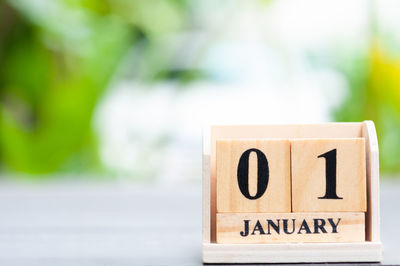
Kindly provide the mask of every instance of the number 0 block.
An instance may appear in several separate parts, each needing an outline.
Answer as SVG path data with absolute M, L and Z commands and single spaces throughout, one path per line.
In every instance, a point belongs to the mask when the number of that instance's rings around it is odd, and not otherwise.
M 291 212 L 291 207 L 290 156 L 290 140 L 259 140 L 217 140 L 216 147 L 216 164 L 217 212 Z
M 343 211 L 366 212 L 366 171 L 365 142 L 363 138 L 353 138 L 351 139 L 306 139 L 292 140 L 291 145 L 292 167 L 292 204 L 293 212 L 328 212 Z

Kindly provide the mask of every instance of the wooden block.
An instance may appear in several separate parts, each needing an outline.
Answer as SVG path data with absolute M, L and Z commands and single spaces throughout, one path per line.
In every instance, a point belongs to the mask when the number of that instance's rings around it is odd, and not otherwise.
M 290 152 L 290 140 L 268 139 L 259 139 L 257 140 L 217 140 L 216 155 L 216 162 L 217 212 L 291 212 Z
M 217 243 L 221 244 L 260 243 L 281 243 L 296 242 L 300 243 L 313 242 L 361 242 L 365 241 L 365 213 L 361 212 L 347 212 L 315 213 L 309 213 L 217 213 Z
M 366 171 L 365 142 L 364 138 L 351 138 L 347 139 L 310 139 L 292 140 L 291 144 L 292 184 L 292 206 L 293 212 L 332 212 L 341 211 L 362 212 L 366 212 Z

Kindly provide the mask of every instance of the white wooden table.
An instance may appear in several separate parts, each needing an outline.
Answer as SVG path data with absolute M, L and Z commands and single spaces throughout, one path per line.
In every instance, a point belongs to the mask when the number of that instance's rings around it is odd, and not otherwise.
M 189 183 L 155 184 L 136 184 L 112 181 L 54 181 L 42 183 L 10 182 L 12 181 L 0 181 L 0 265 L 197 265 L 201 264 L 201 180 Z M 384 245 L 384 263 L 400 263 L 400 228 L 398 224 L 400 217 L 400 180 L 382 182 L 382 237 Z

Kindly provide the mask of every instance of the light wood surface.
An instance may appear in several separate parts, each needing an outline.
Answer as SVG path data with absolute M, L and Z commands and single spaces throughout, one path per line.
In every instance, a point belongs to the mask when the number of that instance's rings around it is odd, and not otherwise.
M 203 262 L 208 263 L 316 263 L 335 262 L 342 266 L 344 261 L 348 263 L 355 262 L 374 262 L 382 260 L 382 246 L 380 242 L 359 242 L 355 243 L 293 243 L 271 244 L 220 244 L 212 243 L 203 245 Z
M 291 212 L 290 167 L 290 144 L 289 140 L 260 140 L 217 140 L 217 212 Z M 248 155 L 248 167 L 244 167 L 248 170 L 247 179 L 248 189 L 245 189 L 247 196 L 254 197 L 259 193 L 260 197 L 256 199 L 246 197 L 239 188 L 238 179 L 238 167 L 240 159 L 244 152 L 252 150 Z M 263 183 L 258 181 L 258 161 L 263 155 L 266 163 L 264 166 L 268 170 L 261 171 L 260 176 L 264 181 L 268 180 L 266 188 L 262 195 L 263 188 L 258 191 L 257 184 Z M 260 157 L 254 151 L 254 149 L 261 152 Z
M 203 215 L 202 218 L 202 233 L 203 243 L 209 243 L 210 241 L 210 190 L 208 189 L 210 185 L 209 180 L 210 179 L 205 177 L 209 172 L 209 155 L 203 154 L 202 163 L 202 167 L 203 171 L 202 172 L 203 177 L 202 180 L 202 198 L 207 200 L 206 201 L 202 206 Z
M 63 181 L 62 176 L 40 182 L 23 182 L 5 175 L 0 181 L 0 211 L 3 215 L 0 221 L 0 265 L 11 266 L 66 266 L 73 265 L 88 266 L 111 265 L 123 266 L 140 265 L 175 265 L 194 266 L 201 265 L 203 245 L 205 258 L 209 261 L 213 259 L 220 260 L 268 259 L 272 260 L 317 259 L 320 252 L 324 258 L 340 261 L 340 253 L 347 255 L 348 261 L 355 260 L 359 257 L 374 261 L 378 255 L 380 243 L 375 242 L 355 243 L 338 243 L 334 245 L 329 243 L 277 244 L 201 244 L 201 192 L 200 171 L 195 178 L 177 181 L 159 182 L 163 180 L 144 182 L 134 182 L 124 179 L 103 180 L 95 179 L 85 180 L 85 176 L 72 176 L 70 182 Z M 384 178 L 381 183 L 381 198 L 382 238 L 384 245 L 383 265 L 398 265 L 400 261 L 398 242 L 400 231 L 398 225 L 399 213 L 392 210 L 397 210 L 400 199 L 400 177 Z
M 339 139 L 295 139 L 291 141 L 292 171 L 292 204 L 293 212 L 328 212 L 345 211 L 362 212 L 366 211 L 366 171 L 365 148 L 365 142 L 364 138 L 357 138 Z M 327 159 L 320 156 L 328 152 L 334 155 L 335 164 L 333 167 L 335 171 L 334 175 L 337 181 L 332 182 L 336 184 L 336 193 L 337 198 L 323 198 L 326 194 L 326 185 L 327 181 L 326 164 Z
M 217 213 L 217 243 L 274 243 L 297 242 L 301 243 L 314 242 L 361 242 L 365 241 L 365 213 L 361 212 L 335 212 L 333 213 Z
M 379 150 L 378 146 L 377 135 L 373 121 L 364 121 L 362 128 L 362 133 L 366 140 L 366 152 L 367 196 L 367 201 L 366 224 L 366 239 L 369 241 L 380 241 L 380 192 L 379 157 Z

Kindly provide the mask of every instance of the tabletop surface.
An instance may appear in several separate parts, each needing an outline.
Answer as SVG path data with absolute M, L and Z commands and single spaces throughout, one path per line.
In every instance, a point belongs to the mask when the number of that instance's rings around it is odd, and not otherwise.
M 139 184 L 123 181 L 76 181 L 66 180 L 36 183 L 0 181 L 0 210 L 2 214 L 0 221 L 0 265 L 153 265 L 201 265 L 201 181 L 181 183 L 155 183 Z M 400 180 L 381 180 L 381 219 L 382 239 L 384 246 L 384 264 L 400 264 L 400 246 L 398 242 L 400 235 L 400 229 L 398 225 L 400 197 Z

